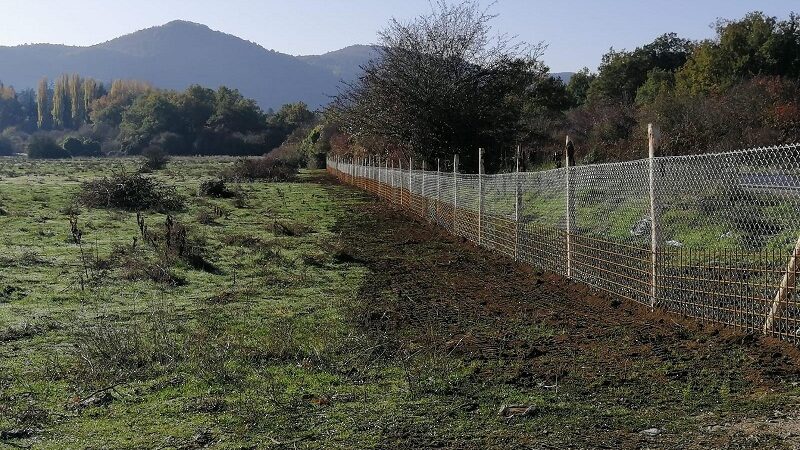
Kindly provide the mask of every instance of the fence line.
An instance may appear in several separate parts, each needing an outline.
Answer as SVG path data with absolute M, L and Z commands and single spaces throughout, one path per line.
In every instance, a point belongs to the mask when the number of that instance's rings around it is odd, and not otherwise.
M 519 172 L 489 175 L 483 172 L 483 150 L 479 150 L 479 174 L 458 173 L 458 155 L 454 156 L 452 174 L 442 172 L 439 160 L 435 171 L 413 169 L 413 160 L 404 168 L 403 162 L 366 160 L 354 161 L 331 156 L 327 162 L 327 170 L 342 180 L 374 194 L 479 245 L 542 269 L 556 272 L 628 300 L 707 321 L 725 324 L 795 342 L 800 341 L 800 302 L 794 297 L 800 253 L 800 144 L 765 147 L 722 153 L 675 157 L 656 157 L 658 131 L 649 127 L 650 158 L 636 161 L 576 166 L 572 160 L 569 140 L 565 167 L 538 172 Z

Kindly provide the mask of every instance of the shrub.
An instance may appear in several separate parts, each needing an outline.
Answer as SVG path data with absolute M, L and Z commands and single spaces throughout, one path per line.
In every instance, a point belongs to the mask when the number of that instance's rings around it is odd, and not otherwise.
M 169 132 L 165 132 L 160 134 L 151 140 L 150 145 L 158 147 L 168 154 L 173 155 L 178 155 L 190 153 L 191 148 L 186 143 L 186 139 L 182 136 L 178 134 Z
M 0 156 L 13 156 L 15 152 L 15 146 L 10 138 L 4 136 L 0 136 Z
M 238 180 L 288 181 L 294 178 L 299 167 L 295 162 L 280 159 L 268 156 L 257 158 L 244 158 L 240 159 L 226 172 L 227 178 Z
M 101 145 L 98 141 L 90 138 L 84 138 L 82 141 L 82 145 L 81 152 L 80 156 L 92 156 L 90 157 L 102 156 Z
M 144 159 L 142 168 L 146 171 L 159 170 L 165 168 L 170 159 L 166 152 L 160 147 L 151 145 L 141 152 Z
M 230 198 L 235 196 L 235 193 L 227 188 L 225 181 L 222 179 L 217 179 L 213 180 L 202 181 L 198 189 L 198 195 L 207 197 L 226 198 Z
M 27 153 L 29 158 L 36 159 L 51 159 L 68 158 L 71 156 L 68 151 L 58 145 L 54 139 L 46 136 L 32 136 L 28 142 L 27 147 Z
M 164 185 L 150 178 L 145 177 L 140 174 L 127 174 L 123 172 L 115 174 L 111 177 L 93 180 L 83 183 L 79 195 L 79 201 L 87 206 L 105 208 L 117 208 L 131 211 L 140 210 L 146 210 L 169 211 L 181 209 L 183 205 L 183 201 L 175 192 L 173 188 Z
M 72 136 L 68 136 L 63 140 L 61 145 L 63 149 L 70 153 L 73 156 L 81 154 L 82 150 L 83 144 L 81 140 L 77 138 Z

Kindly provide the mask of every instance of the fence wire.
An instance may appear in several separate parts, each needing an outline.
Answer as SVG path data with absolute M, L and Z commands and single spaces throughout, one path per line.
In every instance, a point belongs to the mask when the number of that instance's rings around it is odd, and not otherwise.
M 576 166 L 545 171 L 483 175 L 414 170 L 389 164 L 366 166 L 329 158 L 328 170 L 345 182 L 363 188 L 481 246 L 545 270 L 555 272 L 629 300 L 711 322 L 721 323 L 796 342 L 800 341 L 800 304 L 795 293 L 800 254 L 800 143 L 723 153 L 676 157 L 661 157 L 630 162 Z

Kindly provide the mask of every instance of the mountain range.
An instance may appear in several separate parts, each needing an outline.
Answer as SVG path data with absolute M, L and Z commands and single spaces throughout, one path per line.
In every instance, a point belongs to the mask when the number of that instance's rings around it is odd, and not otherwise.
M 52 79 L 63 73 L 75 73 L 107 82 L 116 79 L 135 79 L 151 82 L 155 87 L 182 90 L 192 84 L 215 88 L 222 85 L 238 89 L 247 97 L 255 99 L 264 109 L 276 109 L 286 103 L 302 101 L 314 108 L 324 106 L 337 91 L 342 80 L 348 81 L 357 78 L 361 66 L 376 54 L 374 47 L 365 45 L 355 45 L 320 55 L 294 56 L 274 51 L 232 35 L 213 30 L 204 25 L 185 21 L 173 21 L 163 25 L 145 29 L 92 46 L 72 46 L 52 44 L 33 44 L 14 46 L 0 46 L 0 81 L 18 89 L 34 87 L 42 76 Z M 564 79 L 571 74 L 553 74 Z

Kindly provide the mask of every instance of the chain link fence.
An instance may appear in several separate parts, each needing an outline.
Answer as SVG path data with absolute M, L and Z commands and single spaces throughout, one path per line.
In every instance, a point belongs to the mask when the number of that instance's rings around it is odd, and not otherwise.
M 800 302 L 794 297 L 800 250 L 800 143 L 706 155 L 652 158 L 628 162 L 566 167 L 538 172 L 518 172 L 492 175 L 410 169 L 412 162 L 377 164 L 328 159 L 327 169 L 343 181 L 365 189 L 483 247 L 545 270 L 555 272 L 625 299 L 715 323 L 721 323 L 795 342 L 800 341 Z

